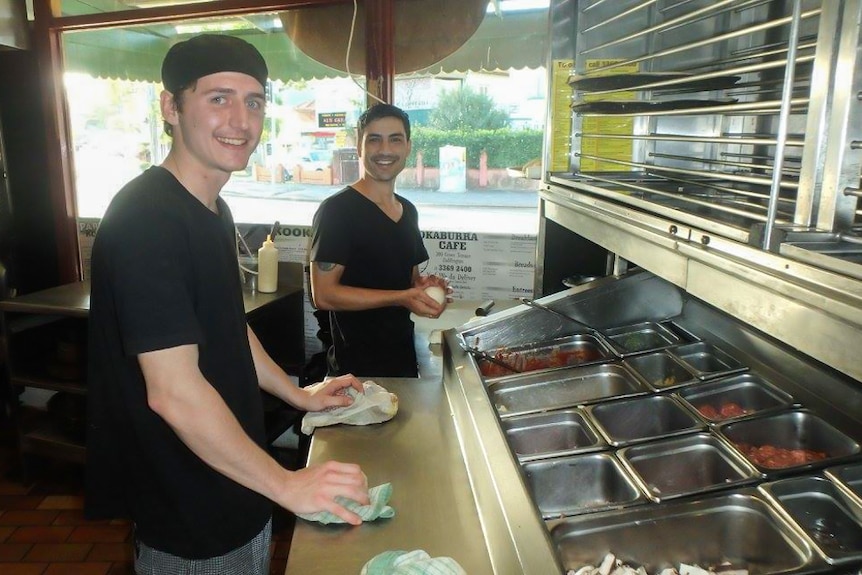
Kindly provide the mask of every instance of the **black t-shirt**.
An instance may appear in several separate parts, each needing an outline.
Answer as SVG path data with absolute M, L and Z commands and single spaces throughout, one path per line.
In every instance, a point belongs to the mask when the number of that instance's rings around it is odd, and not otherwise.
M 345 267 L 341 280 L 342 285 L 375 289 L 396 290 L 409 289 L 412 285 L 413 267 L 429 258 L 418 227 L 418 215 L 415 206 L 403 197 L 396 195 L 403 207 L 402 216 L 398 222 L 393 221 L 375 204 L 352 187 L 347 187 L 321 203 L 313 221 L 310 255 L 311 261 L 341 264 Z M 330 352 L 330 371 L 337 374 L 350 373 L 361 376 L 417 377 L 417 370 L 412 321 L 409 310 L 400 305 L 366 310 L 329 312 L 334 347 Z
M 136 536 L 150 547 L 191 559 L 221 555 L 251 540 L 263 528 L 273 509 L 269 500 L 221 475 L 193 454 L 161 417 L 148 407 L 145 384 L 136 355 L 186 344 L 198 344 L 200 370 L 225 401 L 246 432 L 258 445 L 265 446 L 262 402 L 249 344 L 235 246 L 233 221 L 227 205 L 219 198 L 217 216 L 196 199 L 166 170 L 154 166 L 126 185 L 114 198 L 99 226 L 92 251 L 89 325 L 88 416 L 86 508 L 89 517 L 129 516 L 136 524 Z

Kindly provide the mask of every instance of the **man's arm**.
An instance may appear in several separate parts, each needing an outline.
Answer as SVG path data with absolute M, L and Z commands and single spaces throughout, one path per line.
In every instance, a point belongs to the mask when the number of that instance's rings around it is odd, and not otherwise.
M 357 465 L 332 462 L 295 472 L 283 468 L 248 436 L 222 398 L 203 376 L 198 367 L 198 349 L 196 345 L 184 345 L 177 347 L 144 353 L 138 356 L 145 379 L 149 407 L 167 423 L 192 452 L 214 469 L 238 483 L 263 495 L 280 505 L 296 513 L 328 510 L 352 524 L 360 523 L 358 516 L 334 502 L 338 494 L 363 503 L 368 503 L 366 479 Z
M 351 375 L 340 376 L 331 380 L 324 386 L 315 389 L 315 394 L 299 387 L 296 381 L 277 364 L 266 351 L 251 328 L 247 326 L 247 333 L 260 388 L 302 411 L 319 411 L 330 408 L 351 405 L 352 399 L 340 391 L 351 386 L 360 393 L 364 391 L 361 382 Z
M 427 317 L 439 317 L 445 306 L 439 304 L 424 292 L 424 285 L 417 284 L 418 270 L 414 265 L 413 272 L 413 287 L 405 290 L 385 290 L 345 286 L 340 282 L 345 269 L 343 265 L 317 261 L 311 262 L 310 276 L 313 299 L 316 308 L 324 310 L 355 311 L 392 306 L 405 307 L 415 314 Z

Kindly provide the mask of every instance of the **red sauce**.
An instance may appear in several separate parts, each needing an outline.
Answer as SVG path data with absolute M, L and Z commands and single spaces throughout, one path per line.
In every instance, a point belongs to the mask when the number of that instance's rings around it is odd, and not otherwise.
M 771 469 L 778 469 L 802 465 L 825 459 L 830 456 L 826 452 L 804 449 L 789 449 L 777 447 L 769 444 L 758 446 L 737 442 L 736 447 L 751 461 L 761 467 Z
M 734 417 L 738 417 L 752 412 L 755 410 L 746 409 L 734 402 L 724 402 L 717 408 L 709 404 L 703 404 L 696 407 L 699 412 L 705 417 L 711 420 L 722 420 Z
M 576 365 L 598 359 L 602 356 L 596 348 L 577 348 L 563 349 L 556 347 L 549 352 L 544 350 L 540 351 L 521 351 L 515 352 L 499 351 L 494 354 L 495 358 L 513 367 L 519 372 L 525 372 Z M 495 377 L 509 375 L 514 373 L 503 366 L 487 361 L 480 361 L 479 366 L 481 374 L 486 377 Z

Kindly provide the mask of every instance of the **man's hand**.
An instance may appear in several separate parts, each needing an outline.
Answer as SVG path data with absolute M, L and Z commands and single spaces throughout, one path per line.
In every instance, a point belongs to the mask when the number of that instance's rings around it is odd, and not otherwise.
M 313 385 L 302 389 L 305 393 L 306 398 L 302 406 L 296 406 L 308 411 L 320 411 L 331 408 L 351 405 L 353 401 L 346 393 L 346 389 L 351 387 L 360 393 L 364 392 L 363 384 L 351 374 L 346 374 Z
M 367 479 L 358 465 L 333 461 L 328 461 L 322 464 L 310 466 L 291 473 L 283 484 L 283 489 L 276 499 L 276 503 L 293 512 L 306 514 L 327 511 L 341 518 L 351 525 L 359 525 L 363 522 L 360 517 L 336 502 L 335 497 L 342 496 L 364 505 L 369 504 Z
M 414 282 L 414 287 L 404 291 L 401 299 L 402 305 L 415 314 L 422 317 L 435 318 L 439 317 L 445 309 L 445 304 L 440 304 L 424 291 L 427 286 L 423 285 L 416 285 Z

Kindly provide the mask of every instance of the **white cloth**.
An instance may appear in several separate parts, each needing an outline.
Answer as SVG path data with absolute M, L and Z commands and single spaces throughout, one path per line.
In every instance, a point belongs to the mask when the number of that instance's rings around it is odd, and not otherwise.
M 317 412 L 308 412 L 302 419 L 301 432 L 309 436 L 315 428 L 341 423 L 352 425 L 365 425 L 384 422 L 392 419 L 398 410 L 398 397 L 372 381 L 363 382 L 364 393 L 359 393 L 353 388 L 346 388 L 346 393 L 354 400 L 350 406 L 339 407 Z M 324 385 L 325 381 L 310 387 L 312 388 Z

